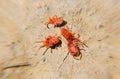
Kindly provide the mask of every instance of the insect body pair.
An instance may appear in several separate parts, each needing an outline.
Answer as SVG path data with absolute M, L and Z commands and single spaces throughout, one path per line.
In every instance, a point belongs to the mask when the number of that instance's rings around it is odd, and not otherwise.
M 81 42 L 81 40 L 79 38 L 75 37 L 75 34 L 69 31 L 69 28 L 67 27 L 66 28 L 61 28 L 61 34 L 67 40 L 67 46 L 69 51 L 68 53 L 70 53 L 75 59 L 78 59 L 76 57 L 80 56 L 81 59 L 82 54 L 81 54 L 80 50 L 85 50 L 83 48 L 84 43 Z M 66 59 L 67 56 L 64 59 L 63 61 Z M 68 54 L 67 54 L 68 55 Z M 81 56 L 80 55 L 81 55 Z

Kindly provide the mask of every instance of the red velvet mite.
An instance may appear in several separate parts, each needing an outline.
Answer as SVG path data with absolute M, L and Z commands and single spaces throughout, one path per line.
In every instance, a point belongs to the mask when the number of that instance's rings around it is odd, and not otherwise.
M 59 27 L 65 22 L 62 17 L 60 17 L 55 15 L 51 17 L 50 16 L 48 22 L 45 23 L 45 26 L 46 24 L 49 29 L 48 25 L 50 24 L 53 24 L 55 28 L 56 27 Z
M 61 43 L 61 41 L 59 37 L 55 35 L 53 36 L 48 36 L 45 40 L 41 41 L 36 41 L 36 43 L 41 43 L 42 41 L 43 45 L 39 47 L 39 49 L 43 47 L 46 47 L 47 48 L 45 52 L 44 51 L 43 55 L 46 53 L 47 49 L 51 48 L 52 49 L 60 45 Z

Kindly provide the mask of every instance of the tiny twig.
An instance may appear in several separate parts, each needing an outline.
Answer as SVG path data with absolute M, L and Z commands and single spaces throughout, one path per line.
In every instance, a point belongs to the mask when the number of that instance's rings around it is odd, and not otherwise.
M 32 64 L 20 64 L 16 65 L 10 66 L 4 68 L 4 71 L 6 69 L 13 68 L 17 68 L 21 67 L 30 66 Z

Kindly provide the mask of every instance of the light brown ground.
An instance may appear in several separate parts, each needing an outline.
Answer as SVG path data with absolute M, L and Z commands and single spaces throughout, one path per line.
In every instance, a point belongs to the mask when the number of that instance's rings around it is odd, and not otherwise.
M 1 0 L 0 3 L 0 79 L 120 79 L 120 0 Z M 67 53 L 68 52 L 65 39 L 63 38 L 62 37 L 63 44 L 62 42 L 62 47 L 59 48 L 54 50 L 52 54 L 51 54 L 49 49 L 44 57 L 42 54 L 44 52 L 45 48 L 42 49 L 38 51 L 37 49 L 39 48 L 40 44 L 33 43 L 37 40 L 44 39 L 45 36 L 57 34 L 60 35 L 59 30 L 59 28 L 53 28 L 52 24 L 48 30 L 44 24 L 47 20 L 49 16 L 56 15 L 54 14 L 62 16 L 68 23 L 67 24 L 71 30 L 77 34 L 81 34 L 80 35 L 81 40 L 89 46 L 89 48 L 85 48 L 86 52 L 82 51 L 81 51 L 83 56 L 81 60 L 76 60 L 71 56 L 69 55 L 68 57 L 62 65 L 60 69 L 58 69 Z M 12 68 L 4 69 L 6 67 L 21 64 L 27 64 L 30 62 L 31 66 Z

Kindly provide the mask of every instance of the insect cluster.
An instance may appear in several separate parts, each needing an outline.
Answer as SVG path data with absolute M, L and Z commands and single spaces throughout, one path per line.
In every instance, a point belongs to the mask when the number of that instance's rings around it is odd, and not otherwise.
M 67 55 L 66 56 L 63 61 L 66 59 L 69 53 L 76 59 L 76 57 L 79 57 L 80 55 L 80 59 L 82 55 L 80 51 L 81 50 L 85 50 L 83 49 L 84 45 L 87 46 L 82 42 L 81 41 L 79 38 L 75 37 L 75 33 L 70 32 L 68 27 L 67 26 L 65 27 L 60 28 L 61 35 L 66 39 L 67 43 L 68 51 L 69 51 Z M 51 36 L 47 36 L 49 37 L 45 38 L 45 40 L 40 41 L 36 41 L 36 43 L 41 43 L 41 41 L 43 45 L 39 47 L 39 49 L 43 47 L 46 47 L 46 51 L 42 54 L 44 55 L 49 48 L 51 48 L 51 50 L 58 46 L 59 46 L 63 43 L 62 42 L 59 36 L 55 35 Z M 63 18 L 55 15 L 55 16 L 50 17 L 49 19 L 45 24 L 49 29 L 48 25 L 50 24 L 53 24 L 55 28 L 56 27 L 60 27 L 65 24 L 66 21 L 63 20 Z

